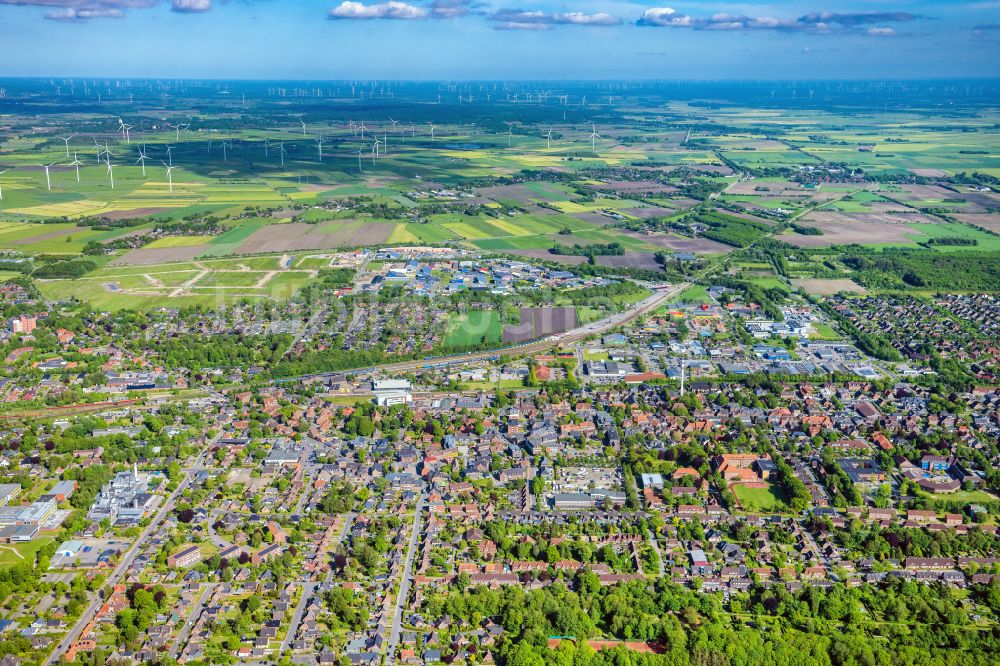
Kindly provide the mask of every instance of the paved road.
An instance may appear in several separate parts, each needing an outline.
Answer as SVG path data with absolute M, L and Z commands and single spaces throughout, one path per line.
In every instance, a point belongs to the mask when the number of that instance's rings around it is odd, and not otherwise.
M 224 550 L 233 544 L 218 534 L 214 527 L 214 525 L 222 511 L 219 509 L 213 509 L 208 516 L 207 527 L 209 537 L 213 544 L 221 550 Z
M 282 355 L 284 357 L 290 354 L 291 352 L 302 338 L 315 332 L 316 326 L 319 322 L 329 311 L 325 305 L 318 309 L 308 321 L 295 335 L 291 343 Z
M 120 581 L 137 556 L 142 546 L 172 508 L 177 496 L 188 486 L 191 476 L 186 476 L 183 480 L 163 504 L 153 519 L 128 550 L 119 563 L 106 580 L 106 586 L 112 588 Z M 59 660 L 73 642 L 77 640 L 85 627 L 96 615 L 104 601 L 98 595 L 80 617 L 77 622 L 63 638 L 45 661 L 46 665 L 54 663 Z
M 330 545 L 332 548 L 340 545 L 348 533 L 357 515 L 358 514 L 352 512 L 347 514 L 343 527 L 337 538 L 335 543 Z M 334 571 L 333 567 L 331 565 L 324 580 L 325 585 L 333 582 Z
M 432 365 L 447 365 L 460 364 L 485 360 L 501 355 L 525 355 L 538 353 L 559 346 L 578 341 L 593 335 L 600 335 L 650 312 L 670 301 L 690 286 L 690 283 L 682 283 L 668 289 L 656 290 L 647 298 L 634 304 L 628 309 L 604 319 L 570 331 L 541 340 L 503 349 L 416 360 L 373 366 L 366 370 L 379 370 L 387 372 L 403 372 L 415 370 Z M 282 382 L 294 381 L 315 377 L 342 375 L 344 371 L 320 373 L 278 380 Z
M 196 599 L 192 609 L 176 640 L 171 647 L 169 652 L 171 657 L 176 659 L 177 656 L 184 647 L 192 630 L 194 625 L 198 620 L 201 608 L 205 600 L 215 588 L 218 583 L 209 583 L 203 585 L 200 594 Z
M 657 560 L 658 574 L 661 579 L 665 574 L 665 568 L 661 551 L 654 535 L 648 527 L 646 530 L 647 540 L 654 551 L 656 555 Z
M 403 607 L 408 597 L 409 588 L 412 580 L 412 568 L 417 542 L 421 529 L 422 510 L 426 497 L 426 492 L 419 497 L 415 508 L 413 524 L 404 564 L 403 574 L 395 604 L 390 634 L 388 639 L 385 666 L 392 666 L 401 631 L 401 626 Z
M 279 655 L 289 649 L 296 634 L 308 601 L 314 594 L 319 584 L 315 582 L 304 582 L 302 585 L 302 592 L 294 612 L 287 632 L 281 644 Z
M 167 514 L 173 509 L 176 499 L 190 483 L 192 476 L 189 471 L 184 470 L 185 478 L 179 483 L 177 488 L 171 493 L 145 529 L 126 552 L 119 563 L 107 578 L 104 584 L 109 588 L 113 588 L 122 578 L 137 556 L 142 546 L 153 532 L 158 528 Z M 60 660 L 71 644 L 77 640 L 84 629 L 93 619 L 103 604 L 103 599 L 98 595 L 81 615 L 77 622 L 60 641 L 44 662 L 46 666 L 53 664 Z M 222 436 L 221 432 L 206 443 L 204 447 L 195 460 L 200 460 L 202 455 Z

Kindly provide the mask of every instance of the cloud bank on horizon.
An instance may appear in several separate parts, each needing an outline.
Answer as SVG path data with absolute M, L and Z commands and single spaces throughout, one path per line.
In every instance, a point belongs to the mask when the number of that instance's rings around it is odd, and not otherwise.
M 814 11 L 795 17 L 756 16 L 719 12 L 704 16 L 687 15 L 671 7 L 653 7 L 645 9 L 635 19 L 600 11 L 594 12 L 501 7 L 484 12 L 486 4 L 468 0 L 434 0 L 424 3 L 390 0 L 364 3 L 356 0 L 344 0 L 326 11 L 327 18 L 339 21 L 454 19 L 480 14 L 497 29 L 545 29 L 559 25 L 598 27 L 613 27 L 633 24 L 637 26 L 685 28 L 705 30 L 752 30 L 801 31 L 824 33 L 847 30 L 878 24 L 877 30 L 892 30 L 883 24 L 911 22 L 929 17 L 907 11 L 847 12 Z M 213 10 L 213 0 L 46 0 L 0 0 L 0 5 L 47 8 L 42 17 L 52 20 L 84 20 L 104 18 L 124 18 L 128 11 L 168 5 L 171 12 L 202 14 Z
M 793 0 L 783 3 L 750 3 L 737 0 L 682 1 L 678 0 L 579 0 L 571 5 L 542 0 L 522 4 L 483 0 L 207 0 L 0 0 L 0 26 L 16 24 L 28 53 L 10 49 L 10 58 L 30 60 L 30 51 L 40 49 L 46 36 L 40 25 L 51 22 L 78 26 L 90 36 L 106 37 L 114 49 L 115 39 L 136 25 L 155 27 L 183 22 L 185 32 L 172 33 L 195 56 L 199 50 L 224 54 L 243 52 L 256 39 L 270 41 L 274 49 L 266 54 L 276 63 L 282 59 L 281 46 L 300 55 L 313 49 L 320 60 L 327 50 L 355 43 L 353 55 L 377 50 L 416 65 L 415 44 L 423 49 L 421 57 L 431 59 L 435 52 L 461 54 L 463 67 L 474 67 L 477 53 L 510 65 L 511 71 L 560 62 L 564 54 L 570 70 L 574 53 L 596 58 L 627 71 L 654 57 L 670 54 L 682 56 L 696 78 L 703 63 L 719 68 L 724 59 L 744 58 L 747 52 L 768 59 L 779 53 L 811 54 L 827 73 L 839 67 L 844 76 L 855 77 L 866 64 L 893 63 L 892 75 L 919 77 L 921 61 L 930 76 L 992 73 L 983 60 L 1000 54 L 1000 0 L 972 0 L 944 3 L 927 0 L 856 0 Z M 208 45 L 186 43 L 189 34 L 224 34 Z M 170 38 L 169 32 L 142 33 L 153 43 Z M 76 53 L 83 63 L 93 59 L 88 53 Z M 323 24 L 326 38 L 335 37 L 335 44 L 323 43 Z M 242 30 L 239 39 L 226 33 Z M 569 78 L 583 72 L 567 71 Z

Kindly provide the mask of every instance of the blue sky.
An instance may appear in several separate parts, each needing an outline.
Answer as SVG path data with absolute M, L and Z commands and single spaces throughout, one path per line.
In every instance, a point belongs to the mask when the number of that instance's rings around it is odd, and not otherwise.
M 403 79 L 669 78 L 702 79 L 779 78 L 923 78 L 996 76 L 1000 59 L 1000 0 L 930 2 L 893 0 L 737 2 L 722 0 L 710 2 L 574 0 L 570 3 L 525 0 L 61 0 L 0 0 L 0 36 L 4 37 L 2 75 L 307 79 L 380 78 Z

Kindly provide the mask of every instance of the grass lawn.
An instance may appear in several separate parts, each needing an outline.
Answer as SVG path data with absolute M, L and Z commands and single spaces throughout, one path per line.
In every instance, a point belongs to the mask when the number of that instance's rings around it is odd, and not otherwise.
M 472 381 L 468 382 L 460 382 L 464 390 L 489 390 L 498 388 L 496 382 L 482 381 Z M 524 388 L 524 384 L 519 380 L 500 380 L 499 385 L 499 389 L 517 389 Z
M 493 344 L 500 343 L 502 335 L 502 328 L 499 313 L 491 310 L 452 314 L 449 319 L 447 331 L 444 340 L 444 347 L 467 347 L 486 342 Z
M 692 285 L 682 292 L 679 296 L 679 301 L 687 303 L 711 303 L 712 301 L 708 295 L 705 286 L 701 285 Z
M 994 495 L 982 490 L 976 490 L 968 491 L 960 490 L 953 493 L 935 494 L 934 495 L 920 491 L 918 494 L 936 504 L 941 503 L 958 502 L 966 504 L 987 503 L 996 501 L 998 498 Z
M 53 541 L 53 537 L 43 536 L 26 543 L 11 544 L 7 544 L 0 546 L 0 566 L 12 565 L 23 562 L 33 564 L 37 552 L 47 544 Z
M 810 339 L 821 340 L 837 340 L 842 338 L 842 336 L 838 335 L 831 325 L 824 323 L 815 323 L 812 327 L 812 332 L 809 336 Z
M 767 487 L 761 488 L 753 488 L 742 485 L 735 485 L 730 487 L 738 499 L 744 511 L 778 511 L 787 509 L 785 493 L 778 487 L 772 484 Z
M 789 291 L 789 287 L 788 284 L 779 278 L 775 277 L 756 277 L 747 280 L 765 289 L 780 289 L 785 291 Z

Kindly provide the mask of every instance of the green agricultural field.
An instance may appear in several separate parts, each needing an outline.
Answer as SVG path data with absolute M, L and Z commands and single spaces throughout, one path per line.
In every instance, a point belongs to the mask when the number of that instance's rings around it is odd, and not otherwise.
M 924 224 L 915 223 L 908 225 L 920 232 L 920 235 L 913 235 L 909 236 L 916 242 L 923 243 L 935 238 L 964 238 L 976 241 L 976 245 L 972 246 L 966 245 L 942 245 L 930 244 L 932 248 L 939 251 L 980 250 L 985 251 L 1000 251 L 1000 236 L 992 234 L 973 226 L 958 223 Z

